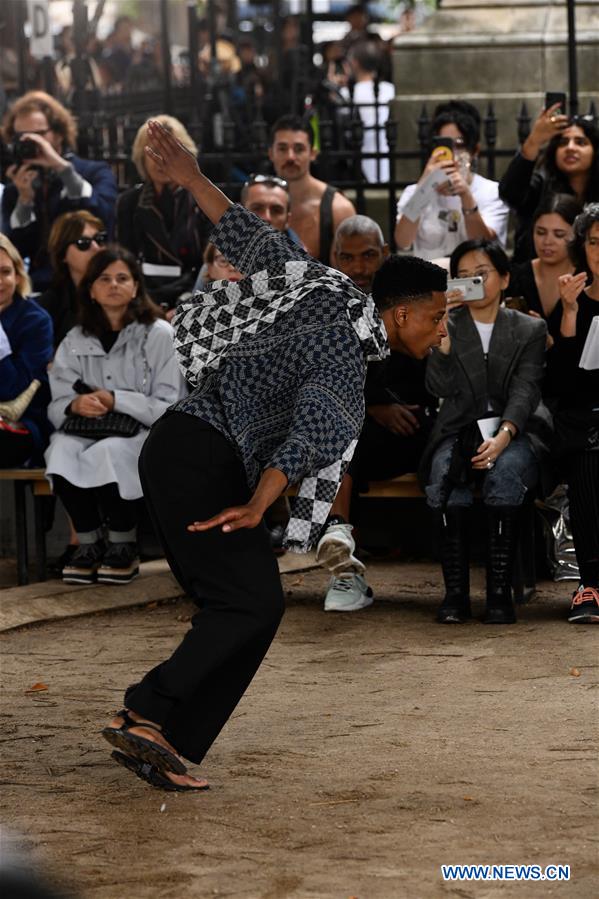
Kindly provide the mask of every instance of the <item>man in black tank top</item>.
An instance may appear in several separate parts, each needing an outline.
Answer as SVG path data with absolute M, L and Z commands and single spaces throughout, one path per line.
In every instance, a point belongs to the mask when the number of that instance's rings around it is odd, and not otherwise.
M 331 253 L 334 233 L 341 221 L 355 214 L 354 206 L 341 192 L 310 175 L 310 164 L 316 157 L 318 152 L 314 147 L 314 136 L 311 126 L 300 117 L 291 115 L 280 118 L 272 128 L 269 155 L 277 175 L 288 183 L 291 202 L 290 227 L 294 230 L 310 255 L 327 265 L 331 265 Z

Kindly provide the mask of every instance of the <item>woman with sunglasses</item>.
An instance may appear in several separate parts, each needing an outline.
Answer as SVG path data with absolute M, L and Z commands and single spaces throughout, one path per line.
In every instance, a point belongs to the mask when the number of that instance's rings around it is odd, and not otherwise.
M 77 312 L 76 293 L 90 260 L 107 242 L 107 233 L 101 220 L 85 210 L 81 210 L 64 214 L 56 220 L 50 232 L 48 248 L 53 274 L 51 285 L 39 298 L 40 305 L 47 310 L 53 320 L 55 348 L 59 345 L 67 333 L 76 323 Z
M 533 125 L 530 133 L 511 162 L 499 184 L 499 195 L 518 215 L 513 262 L 522 262 L 534 257 L 534 251 L 532 236 L 532 218 L 536 209 L 547 197 L 557 193 L 573 195 L 581 204 L 599 201 L 599 131 L 591 118 L 584 116 L 569 117 L 561 112 L 559 103 L 542 111 Z
M 444 399 L 423 458 L 422 473 L 428 505 L 433 509 L 440 532 L 440 551 L 446 594 L 436 616 L 440 623 L 462 623 L 471 617 L 469 589 L 468 525 L 475 487 L 480 486 L 487 519 L 487 584 L 485 624 L 508 624 L 516 621 L 511 592 L 511 584 L 520 509 L 527 495 L 534 488 L 538 478 L 538 457 L 549 435 L 549 415 L 540 402 L 547 329 L 544 321 L 501 306 L 502 294 L 509 282 L 509 260 L 498 243 L 481 240 L 464 242 L 454 250 L 450 259 L 451 277 L 481 277 L 484 284 L 484 299 L 466 303 L 451 296 L 446 337 L 428 360 L 426 382 L 428 392 Z

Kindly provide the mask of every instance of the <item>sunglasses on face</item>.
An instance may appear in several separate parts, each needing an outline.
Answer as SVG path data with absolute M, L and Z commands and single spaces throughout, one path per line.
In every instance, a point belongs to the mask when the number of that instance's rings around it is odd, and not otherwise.
M 246 182 L 244 183 L 244 187 L 248 187 L 254 184 L 266 184 L 266 185 L 279 187 L 288 192 L 288 184 L 285 180 L 273 175 L 255 174 L 251 174 Z
M 79 251 L 86 251 L 90 249 L 92 242 L 96 244 L 99 248 L 107 244 L 108 238 L 107 232 L 99 232 L 91 237 L 81 237 L 71 242 Z

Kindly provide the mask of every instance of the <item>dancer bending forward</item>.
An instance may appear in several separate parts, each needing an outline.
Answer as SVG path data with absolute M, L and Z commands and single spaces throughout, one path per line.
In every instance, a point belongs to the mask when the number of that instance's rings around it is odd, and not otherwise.
M 185 375 L 196 388 L 155 423 L 141 453 L 140 470 L 144 494 L 170 566 L 182 587 L 200 607 L 189 630 L 173 654 L 125 692 L 125 707 L 102 732 L 115 749 L 114 759 L 153 785 L 176 790 L 205 790 L 207 782 L 188 775 L 182 758 L 200 763 L 250 683 L 270 645 L 285 608 L 277 565 L 263 520 L 264 512 L 290 483 L 299 484 L 286 536 L 287 548 L 304 553 L 316 544 L 361 430 L 364 414 L 363 388 L 367 361 L 384 357 L 397 340 L 400 316 L 392 307 L 379 315 L 372 301 L 341 274 L 313 260 L 287 238 L 238 205 L 233 205 L 201 172 L 194 156 L 160 125 L 150 123 L 147 152 L 171 181 L 191 191 L 201 209 L 216 226 L 211 240 L 245 277 L 239 282 L 216 281 L 199 302 L 183 306 L 174 320 L 176 353 Z M 445 296 L 440 293 L 433 344 L 442 338 Z

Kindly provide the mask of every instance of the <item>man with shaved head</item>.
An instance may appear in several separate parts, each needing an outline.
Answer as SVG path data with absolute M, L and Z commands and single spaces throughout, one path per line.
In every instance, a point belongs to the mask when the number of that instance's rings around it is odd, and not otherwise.
M 411 342 L 400 348 L 396 347 L 385 361 L 369 364 L 365 390 L 366 416 L 354 458 L 343 481 L 332 509 L 327 528 L 318 545 L 318 559 L 324 562 L 332 557 L 338 558 L 338 568 L 331 578 L 325 601 L 325 611 L 357 611 L 371 604 L 373 594 L 364 577 L 364 566 L 354 555 L 355 544 L 350 523 L 350 508 L 359 490 L 364 488 L 369 480 L 383 480 L 416 471 L 436 413 L 436 401 L 424 388 L 425 361 L 415 352 Z M 356 215 L 343 220 L 335 234 L 332 253 L 336 268 L 351 278 L 364 293 L 371 293 L 375 277 L 383 264 L 396 274 L 400 292 L 411 275 L 417 278 L 427 275 L 424 261 L 417 260 L 415 274 L 411 273 L 411 260 L 391 257 L 381 229 L 373 219 L 363 215 Z

